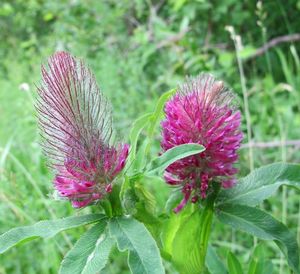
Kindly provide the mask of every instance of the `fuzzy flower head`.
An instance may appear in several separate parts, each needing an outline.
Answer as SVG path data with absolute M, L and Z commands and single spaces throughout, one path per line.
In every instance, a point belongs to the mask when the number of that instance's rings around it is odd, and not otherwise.
M 166 117 L 162 124 L 162 140 L 161 145 L 163 152 L 181 144 L 196 143 L 203 145 L 206 149 L 204 152 L 179 160 L 167 167 L 164 178 L 168 184 L 180 186 L 184 197 L 181 202 L 174 211 L 177 212 L 181 210 L 190 199 L 192 203 L 206 198 L 207 194 L 211 187 L 211 182 L 216 181 L 226 188 L 234 186 L 235 181 L 233 176 L 237 173 L 237 169 L 232 166 L 238 157 L 237 150 L 239 148 L 242 138 L 240 127 L 241 116 L 239 111 L 235 111 L 233 102 L 234 96 L 229 90 L 225 88 L 222 81 L 216 81 L 210 74 L 203 74 L 193 79 L 188 79 L 187 83 L 180 87 L 174 96 L 166 103 L 165 110 Z
M 123 169 L 128 153 L 128 144 L 114 144 L 113 138 L 111 106 L 101 92 L 90 69 L 86 67 L 82 61 L 76 59 L 67 52 L 58 52 L 49 58 L 47 66 L 42 66 L 42 82 L 38 90 L 37 108 L 40 128 L 42 132 L 43 142 L 43 149 L 49 160 L 50 165 L 56 172 L 54 186 L 60 196 L 69 199 L 74 207 L 83 207 L 104 197 L 106 193 L 111 191 L 114 178 Z

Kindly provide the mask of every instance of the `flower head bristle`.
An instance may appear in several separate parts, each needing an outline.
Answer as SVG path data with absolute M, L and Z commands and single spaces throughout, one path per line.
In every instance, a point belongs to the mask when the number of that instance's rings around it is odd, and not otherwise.
M 36 106 L 43 139 L 43 149 L 49 160 L 50 166 L 55 169 L 56 173 L 54 184 L 60 195 L 71 200 L 74 207 L 83 207 L 94 201 L 102 198 L 106 192 L 111 192 L 111 184 L 115 176 L 123 169 L 128 153 L 128 145 L 114 145 L 113 137 L 111 106 L 98 87 L 94 76 L 81 60 L 76 59 L 67 52 L 58 52 L 49 58 L 47 66 L 42 66 L 42 83 L 38 90 L 38 98 Z

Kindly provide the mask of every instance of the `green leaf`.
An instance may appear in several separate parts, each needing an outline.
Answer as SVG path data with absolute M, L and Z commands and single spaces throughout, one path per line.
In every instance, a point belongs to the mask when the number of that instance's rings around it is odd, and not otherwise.
M 122 195 L 121 193 L 123 209 L 125 209 L 126 213 L 132 215 L 136 219 L 144 224 L 150 232 L 154 238 L 158 240 L 157 243 L 159 243 L 160 229 L 161 223 L 159 219 L 156 215 L 156 200 L 152 193 L 147 189 L 145 184 L 139 181 L 143 179 L 142 173 L 141 176 L 137 175 L 136 177 L 125 177 L 125 181 L 122 186 Z
M 120 198 L 122 205 L 122 206 L 125 211 L 125 213 L 130 214 L 133 212 L 135 206 L 136 196 L 133 189 L 132 189 L 130 177 L 129 178 L 126 174 L 124 177 L 124 180 L 122 184 L 120 194 Z
M 210 245 L 209 245 L 207 250 L 206 259 L 206 266 L 211 274 L 226 274 L 228 273 L 224 265 L 218 256 L 214 248 Z
M 164 106 L 166 102 L 176 91 L 176 89 L 171 89 L 171 90 L 166 92 L 162 94 L 158 100 L 156 107 L 152 115 L 150 125 L 148 129 L 148 135 L 151 137 L 153 135 L 154 131 L 154 129 L 156 125 L 163 113 Z
M 112 237 L 116 238 L 119 250 L 122 251 L 128 250 L 128 262 L 130 269 L 133 274 L 158 274 L 165 273 L 160 256 L 160 254 L 156 243 L 148 231 L 143 224 L 139 222 L 132 218 L 121 217 L 117 217 L 112 219 L 109 223 L 109 227 L 110 233 Z
M 147 160 L 148 160 L 146 156 L 147 150 L 148 144 L 149 146 L 149 142 L 148 138 L 145 138 L 139 147 L 139 148 L 133 161 L 128 173 L 131 175 L 135 175 L 136 173 L 143 172 L 144 169 L 146 165 Z
M 161 223 L 158 217 L 157 218 L 155 214 L 156 212 L 156 202 L 155 198 L 151 192 L 146 189 L 144 184 L 136 182 L 134 187 L 134 191 L 137 198 L 135 205 L 136 212 L 133 214 L 134 218 L 143 223 L 152 235 L 156 240 L 157 244 L 160 244 Z
M 242 274 L 243 272 L 242 267 L 240 263 L 236 257 L 232 252 L 229 252 L 227 258 L 227 265 L 229 272 L 229 274 Z
M 255 259 L 251 260 L 248 272 L 248 274 L 267 274 L 265 273 L 272 274 L 273 272 L 273 265 L 270 259 Z
M 92 274 L 97 273 L 104 268 L 108 260 L 109 254 L 114 243 L 116 243 L 114 239 L 110 237 L 107 228 L 107 219 L 103 219 L 103 220 L 95 225 L 86 232 L 77 242 L 71 250 L 67 253 L 62 262 L 59 273 L 62 274 Z
M 150 213 L 154 214 L 156 210 L 156 200 L 154 196 L 151 192 L 146 189 L 144 184 L 137 182 L 136 182 L 134 186 L 134 190 L 138 198 L 139 203 L 142 203 L 147 211 Z
M 297 86 L 295 84 L 293 73 L 291 69 L 287 59 L 284 54 L 282 50 L 278 49 L 276 49 L 276 52 L 280 60 L 280 64 L 285 77 L 288 84 L 293 86 L 293 87 Z
M 202 210 L 196 209 L 193 214 L 181 222 L 181 224 L 175 235 L 172 246 L 172 260 L 180 273 L 198 274 L 204 270 L 205 264 L 205 256 L 207 251 L 208 241 L 211 229 L 211 224 L 213 215 L 213 211 L 210 207 L 206 207 Z
M 176 232 L 172 245 L 172 260 L 180 273 L 199 274 L 201 269 L 200 261 L 201 261 L 200 239 L 201 235 L 201 228 L 204 224 L 201 224 L 201 212 L 197 209 L 192 215 L 185 219 L 181 224 L 179 228 Z
M 193 143 L 189 143 L 191 144 L 185 144 L 174 147 L 173 148 L 168 150 L 163 154 L 152 161 L 149 165 L 147 169 L 147 173 L 161 172 L 171 164 L 183 158 L 203 152 L 205 149 L 205 147 L 201 145 Z
M 164 106 L 166 102 L 176 91 L 176 89 L 172 89 L 172 90 L 166 92 L 161 95 L 160 98 L 159 98 L 154 111 L 149 121 L 150 121 L 147 132 L 147 138 L 145 144 L 145 150 L 144 154 L 148 157 L 155 130 L 156 125 L 163 115 L 163 112 Z
M 14 228 L 5 233 L 0 236 L 0 254 L 5 252 L 10 248 L 20 243 L 26 242 L 40 237 L 43 238 L 49 238 L 54 236 L 58 233 L 64 230 L 84 225 L 98 221 L 106 217 L 102 214 L 89 214 L 89 215 L 70 217 L 61 219 L 53 220 L 41 221 L 33 225 L 29 226 Z
M 249 174 L 249 175 L 242 179 L 240 181 L 235 187 L 228 189 L 223 189 L 220 193 L 217 199 L 216 203 L 220 205 L 229 203 L 232 204 L 241 204 L 245 205 L 254 206 L 258 204 L 269 197 L 282 185 L 287 185 L 296 187 L 300 187 L 300 164 L 276 163 L 274 164 L 268 165 L 255 170 Z
M 147 124 L 148 126 L 149 121 L 152 116 L 152 113 L 148 113 L 138 118 L 133 124 L 132 128 L 130 132 L 130 153 L 127 161 L 130 165 L 135 158 L 136 154 L 137 143 L 139 136 Z
M 169 254 L 170 258 L 172 256 L 173 246 L 174 239 L 181 224 L 185 222 L 190 216 L 192 212 L 190 207 L 192 206 L 188 205 L 179 213 L 181 214 L 175 214 L 173 211 L 170 215 L 169 219 L 165 220 L 161 236 L 164 250 L 165 253 Z
M 113 188 L 109 195 L 108 196 L 109 203 L 111 207 L 112 211 L 112 216 L 118 216 L 123 214 L 123 209 L 122 207 L 120 194 L 121 190 L 121 184 L 117 182 L 118 183 L 115 183 Z M 111 217 L 110 215 L 106 214 L 107 216 Z
M 263 271 L 264 255 L 264 253 L 262 249 L 262 245 L 261 243 L 257 245 L 256 245 L 255 249 L 250 257 L 251 259 L 249 265 L 248 274 L 258 274 L 263 273 L 261 274 L 265 273 L 261 271 Z
M 127 162 L 130 166 L 136 159 L 136 153 L 137 143 L 139 136 L 144 128 L 148 125 L 148 131 L 147 129 L 149 139 L 144 141 L 142 151 L 138 154 L 143 156 L 149 149 L 150 142 L 149 141 L 153 136 L 155 127 L 163 113 L 164 103 L 177 91 L 173 89 L 169 91 L 162 94 L 158 101 L 155 109 L 153 113 L 148 113 L 138 118 L 133 124 L 133 126 L 130 132 L 130 141 L 131 147 Z M 134 169 L 139 166 L 140 161 L 137 163 L 133 164 L 132 169 Z
M 280 248 L 286 257 L 290 267 L 292 268 L 294 272 L 299 273 L 299 249 L 296 238 L 288 229 L 285 225 L 275 219 L 270 215 L 265 212 L 258 209 L 242 205 L 223 204 L 223 205 L 217 208 L 217 215 L 220 221 L 226 224 L 231 225 L 234 229 L 238 229 L 246 232 L 261 239 L 268 240 L 274 240 L 275 242 Z
M 179 204 L 182 199 L 183 195 L 180 188 L 174 188 L 170 194 L 165 206 L 165 209 L 168 214 L 170 214 L 175 207 Z
M 271 261 L 265 258 L 264 250 L 263 248 L 263 244 L 261 243 L 256 246 L 254 251 L 251 256 L 251 259 L 249 265 L 248 274 L 264 274 L 266 273 L 271 274 L 273 271 L 273 266 Z
M 252 259 L 249 266 L 248 274 L 266 274 L 264 273 L 272 274 L 273 272 L 273 266 L 271 261 L 266 259 Z

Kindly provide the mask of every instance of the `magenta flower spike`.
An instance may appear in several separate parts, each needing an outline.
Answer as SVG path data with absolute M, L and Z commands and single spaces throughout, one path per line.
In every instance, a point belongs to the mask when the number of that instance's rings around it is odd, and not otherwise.
M 99 89 L 94 76 L 81 60 L 76 59 L 67 52 L 58 52 L 49 58 L 47 66 L 42 66 L 42 82 L 38 90 L 38 96 L 37 106 L 39 123 L 43 139 L 43 149 L 49 160 L 49 164 L 55 171 L 54 186 L 60 196 L 69 199 L 74 207 L 84 207 L 102 198 L 112 190 L 112 182 L 124 167 L 129 148 L 128 144 L 114 144 L 113 136 L 111 106 Z
M 235 111 L 233 102 L 234 96 L 229 90 L 225 88 L 222 81 L 216 81 L 210 74 L 202 74 L 196 78 L 187 81 L 166 104 L 165 111 L 166 118 L 162 123 L 162 140 L 161 145 L 163 152 L 181 144 L 196 143 L 203 145 L 206 149 L 204 152 L 179 160 L 167 167 L 164 177 L 167 183 L 171 185 L 180 186 L 183 194 L 183 201 L 173 210 L 177 213 L 184 207 L 189 200 L 194 203 L 201 199 L 205 199 L 213 181 L 217 181 L 225 188 L 232 187 L 235 183 L 234 175 L 238 172 L 233 165 L 238 158 L 237 150 L 240 146 L 242 135 L 240 128 L 241 115 L 239 111 Z

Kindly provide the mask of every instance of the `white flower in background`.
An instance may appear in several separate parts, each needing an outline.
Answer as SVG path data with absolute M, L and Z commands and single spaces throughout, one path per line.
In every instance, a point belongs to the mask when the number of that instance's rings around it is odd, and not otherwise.
M 24 82 L 25 83 L 21 83 L 19 86 L 19 89 L 22 91 L 28 92 L 30 89 L 30 88 L 29 84 Z

